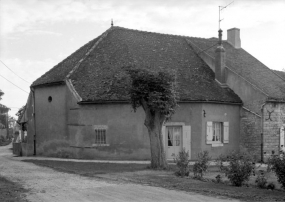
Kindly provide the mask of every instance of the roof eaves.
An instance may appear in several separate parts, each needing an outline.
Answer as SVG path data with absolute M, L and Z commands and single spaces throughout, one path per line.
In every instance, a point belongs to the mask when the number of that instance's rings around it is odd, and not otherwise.
M 40 84 L 36 85 L 31 85 L 31 88 L 39 87 L 43 87 L 57 85 L 62 85 L 66 83 L 63 81 L 56 81 L 58 82 L 53 82 Z
M 224 101 L 208 100 L 181 100 L 177 102 L 180 103 L 204 103 L 221 104 L 239 105 L 243 105 L 243 103 L 241 102 Z M 101 104 L 118 103 L 130 103 L 130 100 L 99 100 L 95 101 L 80 101 L 76 103 L 81 105 L 85 104 Z

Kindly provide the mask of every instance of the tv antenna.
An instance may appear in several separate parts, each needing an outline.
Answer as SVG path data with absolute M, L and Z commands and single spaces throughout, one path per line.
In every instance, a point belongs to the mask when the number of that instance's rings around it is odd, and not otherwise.
M 225 6 L 219 6 L 219 31 L 220 29 L 220 24 L 223 19 L 220 18 L 220 14 L 222 10 L 226 8 L 234 2 L 233 0 L 232 2 Z

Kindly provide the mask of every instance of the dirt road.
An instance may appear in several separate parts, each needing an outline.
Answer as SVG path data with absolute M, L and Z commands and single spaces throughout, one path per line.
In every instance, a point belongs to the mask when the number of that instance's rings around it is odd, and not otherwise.
M 112 182 L 94 178 L 90 178 L 72 174 L 62 173 L 49 168 L 37 166 L 33 164 L 20 161 L 19 158 L 13 158 L 10 149 L 11 145 L 0 147 L 0 175 L 5 177 L 14 182 L 20 183 L 25 188 L 30 190 L 27 195 L 27 199 L 32 202 L 66 202 L 117 201 L 161 201 L 168 202 L 179 201 L 196 202 L 209 201 L 213 202 L 224 201 L 238 201 L 236 200 L 230 200 L 205 196 L 193 193 L 188 193 L 180 191 L 169 190 L 162 188 L 125 183 Z

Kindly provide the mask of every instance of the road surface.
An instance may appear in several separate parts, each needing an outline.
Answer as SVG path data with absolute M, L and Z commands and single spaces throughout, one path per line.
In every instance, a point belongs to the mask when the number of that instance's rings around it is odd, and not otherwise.
M 140 185 L 129 183 L 123 183 L 106 181 L 101 179 L 85 177 L 74 174 L 62 173 L 46 167 L 42 167 L 29 163 L 23 162 L 12 155 L 11 145 L 0 147 L 0 175 L 1 175 L 14 182 L 21 184 L 25 188 L 30 190 L 27 195 L 27 199 L 32 202 L 101 202 L 116 201 L 121 202 L 136 201 L 140 202 L 147 201 L 156 201 L 171 202 L 175 201 L 200 202 L 208 201 L 213 202 L 224 202 L 228 201 L 235 202 L 239 200 L 224 199 L 200 195 L 200 194 L 171 190 L 155 187 Z

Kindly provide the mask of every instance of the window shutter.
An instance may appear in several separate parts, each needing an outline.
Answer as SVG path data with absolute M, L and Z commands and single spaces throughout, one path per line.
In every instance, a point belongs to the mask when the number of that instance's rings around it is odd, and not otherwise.
M 224 130 L 223 131 L 223 143 L 229 143 L 229 122 L 224 122 L 223 125 Z
M 162 126 L 162 133 L 161 131 L 162 139 L 162 143 L 165 153 L 166 151 L 165 152 L 166 147 L 166 143 L 165 139 L 166 135 L 166 126 Z
M 284 127 L 283 125 L 280 129 L 280 148 L 283 149 L 284 149 L 285 145 L 284 144 Z M 283 148 L 282 146 L 283 144 Z
M 183 148 L 185 148 L 185 151 L 188 152 L 190 159 L 191 157 L 191 126 L 183 126 L 183 142 L 182 140 L 183 144 Z
M 213 126 L 212 122 L 207 122 L 207 133 L 206 142 L 207 144 L 211 144 L 212 142 L 213 135 L 213 131 L 212 124 Z

